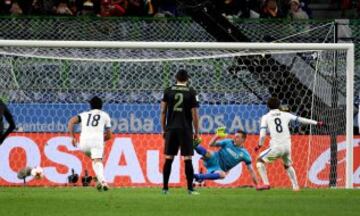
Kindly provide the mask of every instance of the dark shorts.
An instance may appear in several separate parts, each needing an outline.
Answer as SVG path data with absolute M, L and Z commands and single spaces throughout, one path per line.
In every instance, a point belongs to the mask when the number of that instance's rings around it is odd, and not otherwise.
M 177 155 L 178 153 L 179 148 L 181 148 L 181 155 L 184 156 L 191 156 L 194 154 L 193 147 L 193 134 L 191 130 L 181 129 L 171 129 L 166 132 L 165 139 L 165 154 L 168 155 Z

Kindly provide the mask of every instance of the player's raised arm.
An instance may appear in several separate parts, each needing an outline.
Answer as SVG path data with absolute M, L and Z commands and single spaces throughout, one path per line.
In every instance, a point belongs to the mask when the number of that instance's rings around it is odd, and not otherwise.
M 321 122 L 319 122 L 314 120 L 301 117 L 297 117 L 295 121 L 299 122 L 303 124 L 307 124 L 318 125 L 323 123 Z
M 70 134 L 70 135 L 72 138 L 72 145 L 75 146 L 76 146 L 77 141 L 75 137 L 74 128 L 75 124 L 77 124 L 81 122 L 80 118 L 79 116 L 75 116 L 71 118 L 68 123 L 68 130 Z
M 212 138 L 209 143 L 209 146 L 215 147 L 214 146 L 220 147 L 224 145 L 224 143 L 218 140 L 221 138 L 223 138 L 227 137 L 228 134 L 224 131 L 226 131 L 226 127 L 218 127 L 215 132 L 215 134 Z
M 288 113 L 288 116 L 289 114 L 291 120 L 302 123 L 302 124 L 306 124 L 317 125 L 322 126 L 324 123 L 321 121 L 317 121 L 310 119 L 298 116 Z
M 211 139 L 209 143 L 209 146 L 214 147 L 215 146 L 219 146 L 217 142 L 217 141 L 219 138 L 219 137 L 216 133 Z

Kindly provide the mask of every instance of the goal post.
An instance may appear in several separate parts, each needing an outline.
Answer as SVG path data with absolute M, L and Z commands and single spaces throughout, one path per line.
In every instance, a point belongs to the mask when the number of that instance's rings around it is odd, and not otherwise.
M 318 43 L 242 43 L 198 42 L 136 42 L 80 41 L 48 41 L 0 40 L 0 65 L 3 71 L 0 77 L 0 84 L 5 87 L 0 91 L 0 95 L 7 100 L 16 120 L 22 124 L 22 129 L 17 131 L 15 136 L 29 137 L 37 142 L 42 142 L 40 149 L 41 158 L 49 158 L 49 144 L 40 137 L 44 136 L 55 142 L 54 135 L 63 135 L 67 131 L 63 127 L 66 120 L 76 113 L 86 109 L 86 99 L 95 94 L 104 97 L 111 114 L 117 119 L 115 133 L 127 135 L 132 141 L 121 139 L 126 145 L 133 142 L 135 152 L 143 157 L 133 164 L 133 169 L 143 173 L 143 177 L 127 177 L 126 181 L 138 185 L 152 186 L 159 183 L 159 175 L 150 174 L 149 156 L 155 153 L 150 148 L 155 148 L 161 153 L 159 131 L 158 106 L 163 89 L 172 83 L 175 71 L 182 68 L 190 71 L 192 84 L 200 95 L 201 132 L 207 141 L 217 125 L 225 125 L 231 134 L 236 129 L 243 129 L 251 135 L 246 147 L 251 150 L 257 141 L 259 117 L 266 112 L 265 101 L 271 95 L 278 96 L 289 111 L 301 116 L 323 120 L 328 124 L 326 128 L 319 129 L 309 126 L 295 125 L 293 131 L 293 141 L 295 169 L 299 170 L 301 186 L 316 187 L 318 182 L 324 186 L 332 179 L 325 177 L 331 172 L 325 171 L 326 158 L 331 155 L 329 147 L 332 143 L 336 151 L 342 150 L 342 141 L 345 146 L 345 167 L 337 169 L 338 176 L 333 177 L 340 187 L 353 188 L 353 147 L 354 45 L 349 43 L 328 44 Z M 49 177 L 39 184 L 56 185 L 64 180 L 54 180 L 57 172 L 64 176 L 70 173 L 70 167 L 58 167 L 53 163 L 57 158 L 44 162 L 39 159 L 33 162 L 45 167 L 45 175 Z M 270 181 L 276 181 L 280 187 L 290 184 L 282 179 L 283 173 L 278 164 L 269 170 Z M 119 177 L 124 171 L 109 166 L 104 169 L 114 185 L 125 185 L 112 173 L 118 171 Z M 6 147 L 0 147 L 0 154 L 5 160 L 16 159 L 16 152 Z M 106 161 L 110 164 L 115 159 L 117 140 L 108 147 Z M 91 169 L 87 160 L 80 157 L 80 163 L 74 162 L 74 166 L 81 175 L 85 169 Z M 233 178 L 232 187 L 249 183 L 235 178 L 242 168 L 238 168 L 229 178 Z M 11 184 L 11 176 L 2 171 L 0 175 L 0 185 Z M 6 170 L 13 171 L 23 164 L 6 161 Z M 20 148 L 13 135 L 6 145 Z M 44 129 L 42 124 L 50 120 L 54 123 L 53 127 Z M 174 180 L 174 184 L 183 184 L 183 178 L 180 174 L 179 181 Z M 335 168 L 342 161 L 335 156 Z M 225 181 L 219 181 L 214 186 L 227 185 Z M 77 151 L 67 146 L 67 153 Z M 26 120 L 35 124 L 25 127 Z M 195 159 L 197 169 L 202 165 Z M 254 161 L 257 155 L 250 150 Z M 67 142 L 65 137 L 61 136 L 62 142 Z M 320 176 L 326 180 L 315 180 Z M 301 164 L 297 164 L 296 160 L 302 160 Z

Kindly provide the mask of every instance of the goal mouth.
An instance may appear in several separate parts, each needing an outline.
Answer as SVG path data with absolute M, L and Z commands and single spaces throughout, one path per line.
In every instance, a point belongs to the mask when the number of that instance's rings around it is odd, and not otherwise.
M 250 135 L 246 145 L 249 150 L 255 145 L 259 131 L 259 119 L 267 112 L 266 100 L 273 95 L 280 99 L 284 108 L 296 115 L 324 121 L 328 127 L 318 128 L 295 123 L 291 125 L 294 167 L 298 170 L 300 186 L 317 187 L 327 187 L 335 181 L 335 185 L 341 187 L 351 187 L 350 170 L 352 154 L 352 120 L 353 82 L 353 55 L 353 46 L 348 44 L 285 44 L 268 43 L 264 44 L 218 43 L 105 42 L 17 41 L 0 41 L 0 85 L 4 87 L 0 90 L 0 94 L 9 105 L 19 126 L 18 136 L 23 136 L 40 143 L 40 151 L 45 151 L 47 141 L 40 137 L 45 134 L 48 139 L 66 133 L 66 123 L 71 116 L 88 109 L 87 100 L 96 94 L 105 101 L 104 108 L 114 120 L 113 130 L 118 138 L 123 134 L 129 136 L 135 146 L 144 146 L 142 150 L 135 148 L 137 153 L 145 157 L 150 150 L 162 151 L 159 147 L 155 147 L 161 140 L 161 130 L 159 116 L 159 104 L 162 99 L 164 89 L 174 84 L 176 71 L 186 69 L 191 76 L 189 84 L 198 92 L 200 103 L 200 117 L 201 133 L 205 134 L 205 141 L 209 140 L 217 127 L 225 125 L 230 134 L 240 128 Z M 283 167 L 278 164 L 270 168 L 269 173 L 273 173 L 274 186 L 283 187 L 288 186 L 287 178 L 278 172 Z M 327 165 L 328 158 L 337 151 L 337 161 Z M 82 170 L 89 168 L 85 158 L 80 157 Z M 230 186 L 239 186 L 248 182 L 240 179 Z M 256 159 L 256 154 L 250 151 L 252 157 Z M 8 155 L 18 154 L 9 150 Z M 143 184 L 153 186 L 150 181 Z M 112 143 L 112 147 L 119 148 L 116 144 Z M 48 184 L 46 179 L 41 183 Z M 116 185 L 121 181 L 114 180 Z M 112 153 L 110 148 L 106 153 Z

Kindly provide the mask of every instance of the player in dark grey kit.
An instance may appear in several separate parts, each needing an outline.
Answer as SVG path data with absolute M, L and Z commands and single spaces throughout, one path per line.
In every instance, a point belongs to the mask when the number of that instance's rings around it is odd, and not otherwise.
M 11 113 L 7 107 L 0 98 L 0 146 L 6 138 L 16 127 L 13 117 Z M 9 125 L 8 129 L 4 132 L 3 115 L 9 124 Z
M 199 124 L 198 109 L 199 105 L 195 90 L 187 85 L 189 77 L 187 71 L 183 70 L 179 70 L 176 75 L 176 84 L 166 89 L 161 103 L 161 124 L 165 141 L 165 163 L 163 169 L 163 193 L 168 194 L 168 183 L 171 171 L 171 167 L 175 154 L 176 156 L 180 147 L 181 151 L 181 154 L 184 158 L 185 170 L 188 192 L 193 195 L 198 194 L 193 188 L 192 183 L 193 183 L 194 173 L 192 162 L 193 150 L 193 145 L 192 147 L 193 139 L 198 139 L 199 129 Z

